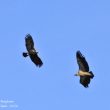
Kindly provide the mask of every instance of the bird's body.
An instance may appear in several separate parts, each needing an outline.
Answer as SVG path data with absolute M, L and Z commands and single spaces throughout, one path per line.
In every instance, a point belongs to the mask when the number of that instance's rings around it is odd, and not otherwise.
M 38 51 L 37 53 L 34 47 L 34 42 L 31 35 L 29 33 L 27 36 L 26 34 L 25 41 L 25 45 L 28 52 L 23 52 L 23 56 L 25 57 L 29 56 L 33 63 L 37 66 L 41 67 L 43 64 L 42 60 L 39 58 L 38 53 Z
M 90 83 L 90 78 L 91 80 L 94 76 L 95 75 L 91 72 L 93 71 L 89 71 L 89 67 L 87 62 L 85 58 L 81 53 L 82 52 L 78 51 L 76 53 L 77 62 L 79 66 L 79 70 L 77 74 L 74 75 L 76 76 L 80 76 L 80 82 L 83 86 L 87 88 L 89 83 Z
M 78 72 L 78 76 L 83 76 L 88 75 L 86 76 L 90 76 L 92 75 L 88 72 L 84 72 L 80 70 Z

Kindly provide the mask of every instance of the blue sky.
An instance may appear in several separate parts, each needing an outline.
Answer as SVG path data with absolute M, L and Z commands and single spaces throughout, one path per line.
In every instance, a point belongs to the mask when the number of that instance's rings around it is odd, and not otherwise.
M 57 0 L 1 0 L 0 3 L 0 48 L 1 52 L 0 57 L 1 66 L 0 75 L 0 100 L 4 100 L 15 101 L 13 102 L 19 106 L 17 107 L 13 107 L 1 108 L 8 110 L 16 109 L 21 110 L 85 110 L 93 110 L 100 109 L 98 110 L 110 109 L 110 94 L 109 78 L 110 76 L 109 72 L 110 40 L 110 1 L 108 0 Z M 79 78 L 73 75 L 78 71 L 78 67 L 75 54 L 77 50 L 80 50 L 85 56 L 95 76 L 88 88 L 86 90 L 79 82 Z M 24 38 L 27 33 L 30 33 L 33 37 L 35 44 L 35 46 L 44 64 L 41 68 L 37 68 L 31 61 L 29 58 L 22 58 L 22 52 L 26 50 L 25 45 Z

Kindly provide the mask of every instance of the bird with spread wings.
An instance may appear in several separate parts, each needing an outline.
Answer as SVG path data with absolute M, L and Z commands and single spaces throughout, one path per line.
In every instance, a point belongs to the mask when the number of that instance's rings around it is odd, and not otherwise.
M 92 71 L 89 71 L 89 66 L 85 58 L 81 53 L 82 52 L 78 51 L 76 53 L 77 62 L 79 67 L 79 70 L 77 74 L 74 75 L 76 76 L 80 76 L 80 83 L 86 88 L 87 88 L 89 83 L 90 83 L 90 80 L 94 77 L 94 73 L 93 75 Z
M 41 67 L 43 64 L 42 60 L 39 58 L 38 53 L 38 51 L 37 53 L 34 47 L 34 42 L 32 36 L 29 34 L 27 34 L 25 38 L 25 45 L 28 52 L 23 52 L 23 56 L 25 57 L 29 56 L 33 63 L 37 66 Z

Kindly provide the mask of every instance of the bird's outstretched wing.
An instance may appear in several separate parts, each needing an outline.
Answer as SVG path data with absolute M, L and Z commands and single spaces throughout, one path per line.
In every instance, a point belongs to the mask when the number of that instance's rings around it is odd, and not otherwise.
M 89 83 L 90 83 L 90 76 L 80 76 L 80 82 L 83 86 L 87 88 Z
M 85 58 L 81 53 L 82 52 L 78 51 L 76 53 L 77 62 L 79 67 L 79 71 L 80 70 L 84 72 L 89 72 L 89 67 L 87 62 Z
M 38 53 L 33 53 L 35 54 L 31 54 L 30 57 L 33 63 L 37 66 L 41 67 L 43 64 L 42 60 L 41 60 L 37 54 Z
M 27 34 L 25 38 L 25 43 L 27 51 L 30 52 L 33 50 L 35 50 L 34 47 L 34 42 L 32 36 L 29 34 Z

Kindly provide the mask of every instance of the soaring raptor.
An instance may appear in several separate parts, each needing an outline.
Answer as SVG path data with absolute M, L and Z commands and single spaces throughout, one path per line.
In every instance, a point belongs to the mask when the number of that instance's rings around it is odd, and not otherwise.
M 41 67 L 43 64 L 42 60 L 39 58 L 38 53 L 38 51 L 37 53 L 34 47 L 34 42 L 31 35 L 29 34 L 27 34 L 25 38 L 25 45 L 28 52 L 23 52 L 23 56 L 25 57 L 29 56 L 33 63 L 37 66 Z
M 79 70 L 77 74 L 74 75 L 76 76 L 80 76 L 80 83 L 86 88 L 87 88 L 89 83 L 90 83 L 90 78 L 91 80 L 94 76 L 95 75 L 91 72 L 93 71 L 89 71 L 89 66 L 85 58 L 81 53 L 82 52 L 78 51 L 76 53 L 77 62 L 79 67 Z

